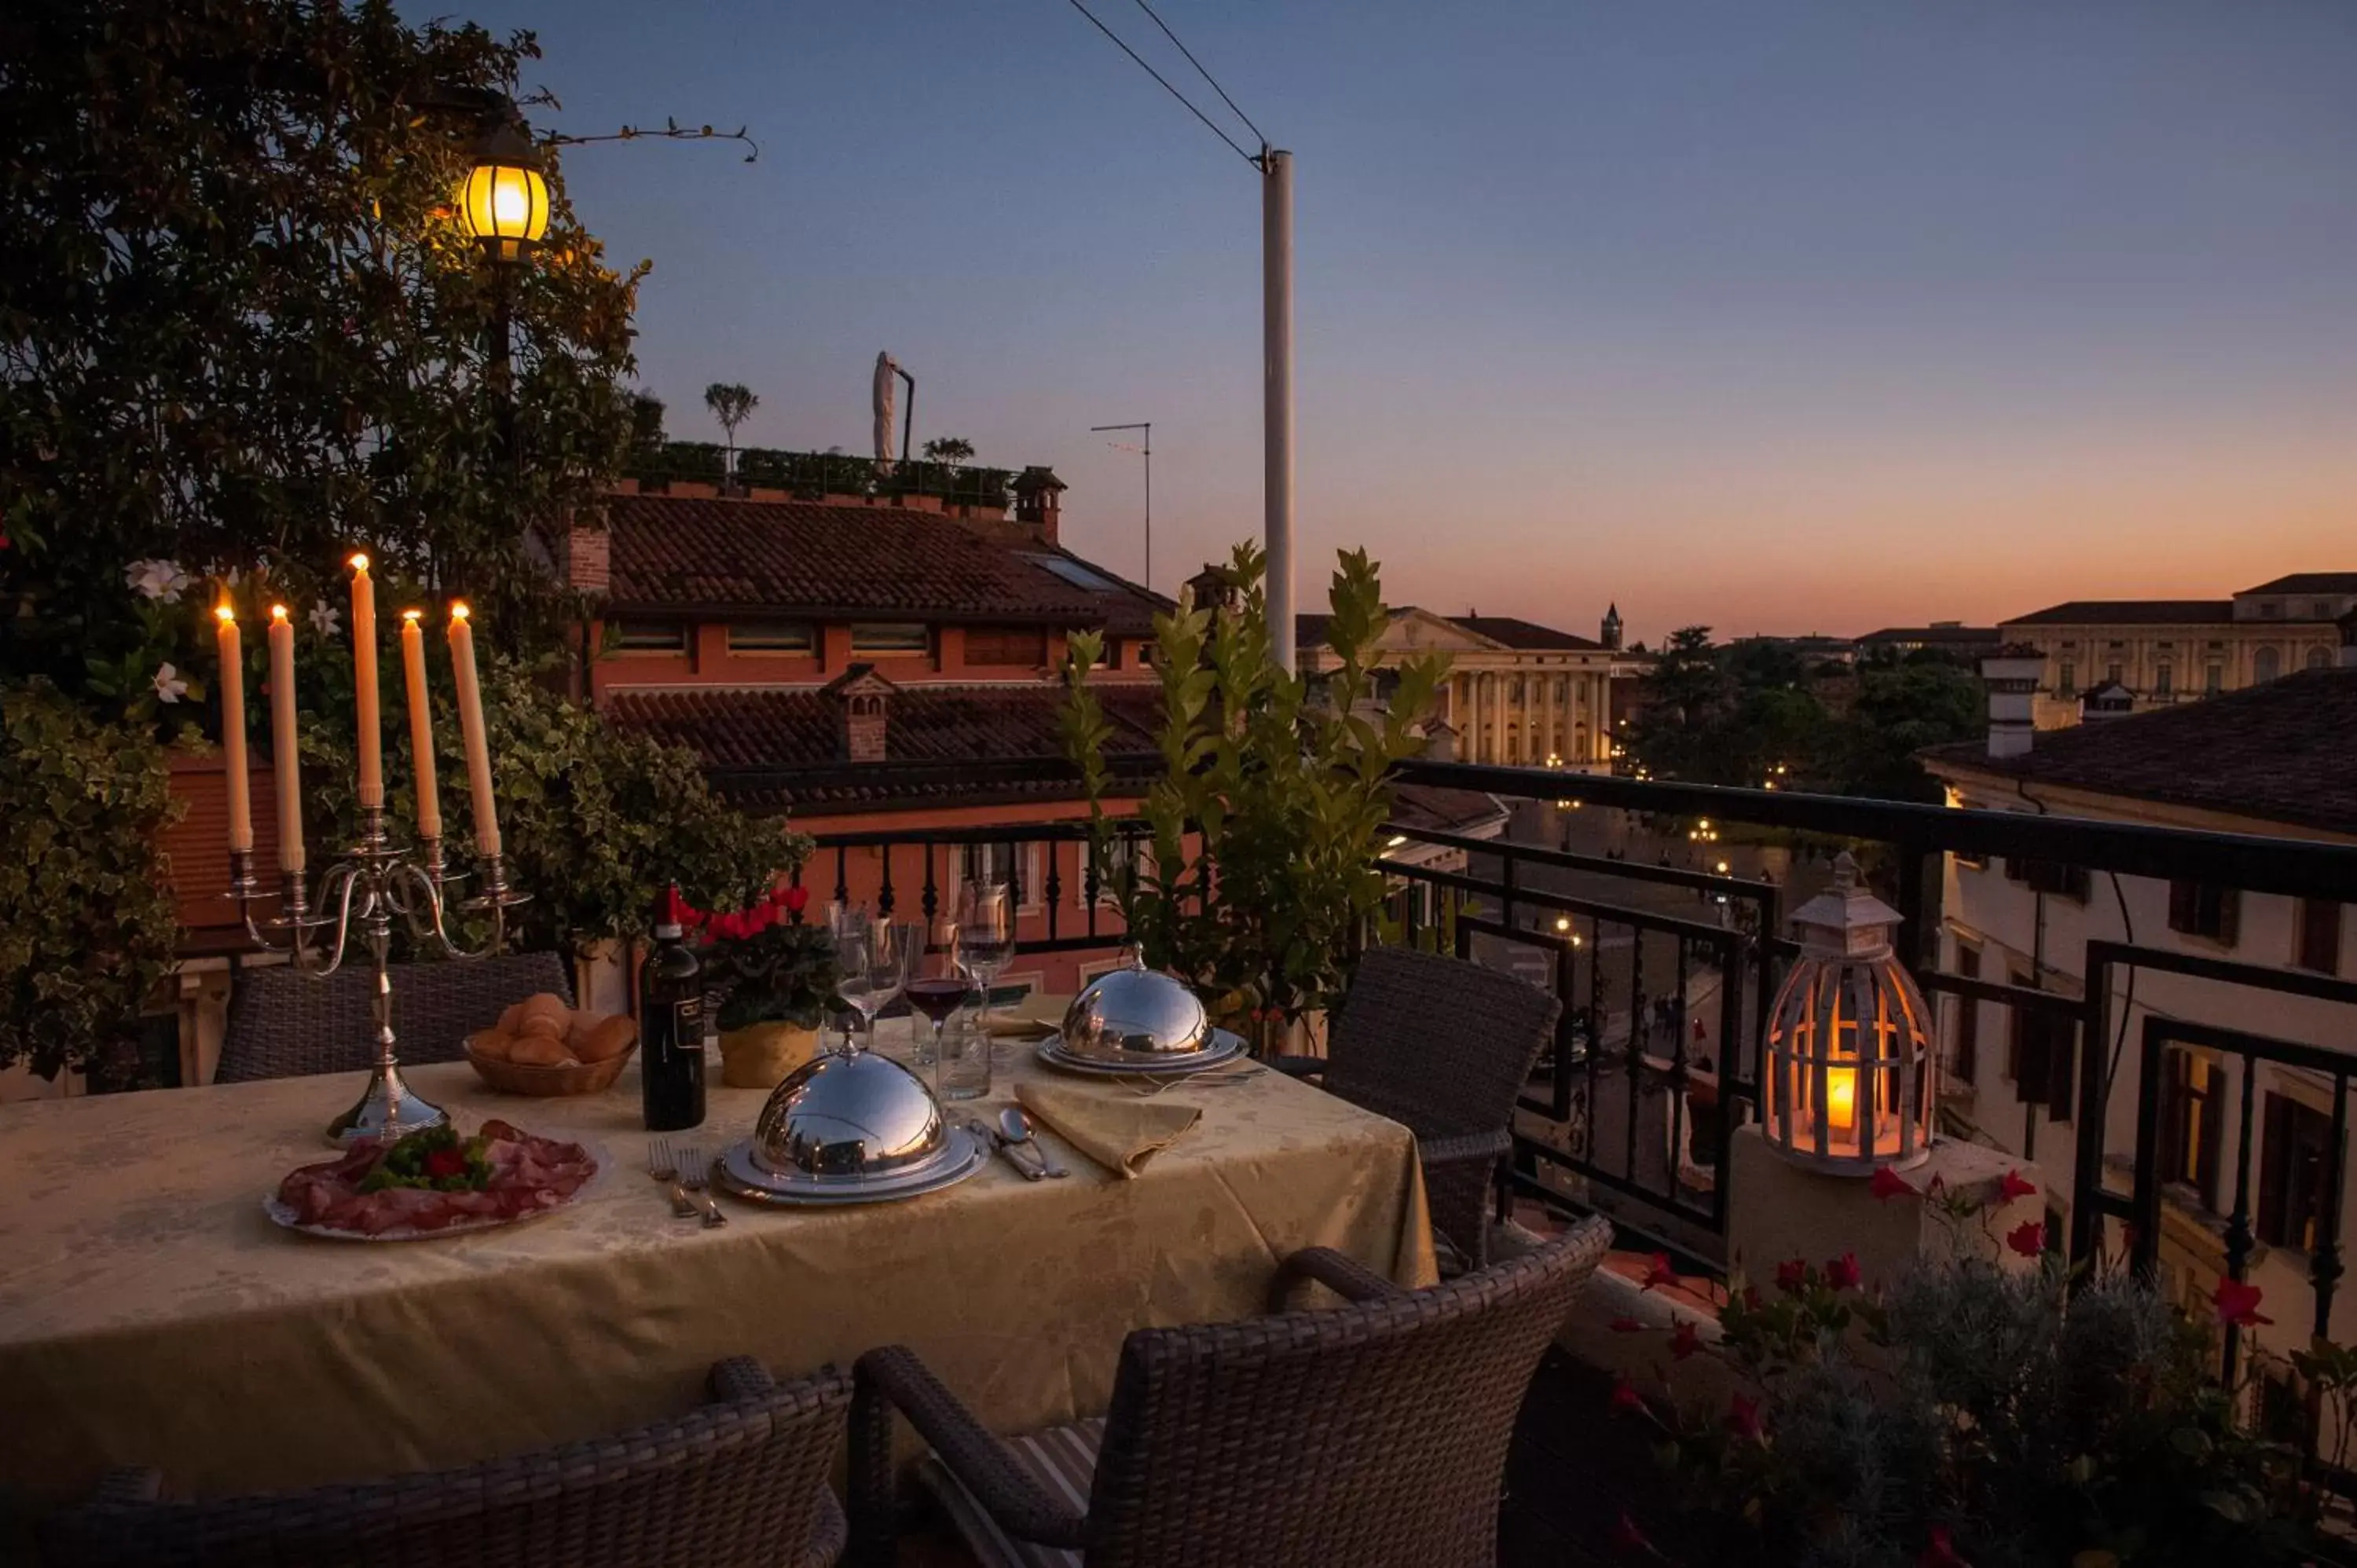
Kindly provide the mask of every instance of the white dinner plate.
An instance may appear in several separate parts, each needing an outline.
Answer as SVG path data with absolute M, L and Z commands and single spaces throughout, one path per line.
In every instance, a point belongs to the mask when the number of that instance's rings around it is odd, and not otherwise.
M 752 1162 L 750 1139 L 733 1144 L 715 1161 L 713 1174 L 717 1189 L 751 1202 L 780 1207 L 833 1207 L 898 1200 L 943 1189 L 967 1179 L 982 1167 L 989 1151 L 963 1126 L 947 1127 L 942 1156 L 921 1166 L 869 1178 L 765 1171 Z
M 1215 1028 L 1211 1045 L 1203 1051 L 1168 1059 L 1151 1059 L 1134 1062 L 1111 1062 L 1071 1055 L 1063 1049 L 1060 1034 L 1051 1035 L 1036 1047 L 1036 1053 L 1041 1063 L 1060 1070 L 1083 1075 L 1123 1078 L 1185 1076 L 1226 1065 L 1244 1057 L 1247 1047 L 1243 1036 Z

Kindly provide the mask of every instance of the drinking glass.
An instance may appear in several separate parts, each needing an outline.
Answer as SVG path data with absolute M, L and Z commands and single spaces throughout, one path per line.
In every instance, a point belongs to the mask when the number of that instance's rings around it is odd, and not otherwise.
M 936 1093 L 943 1102 L 985 1099 L 992 1091 L 992 1039 L 971 1010 L 959 1009 L 945 1029 L 937 1030 Z
M 956 962 L 982 991 L 977 1026 L 987 1036 L 992 983 L 1010 965 L 1016 953 L 1015 905 L 1008 886 L 1003 882 L 977 878 L 961 886 L 954 947 Z
M 930 977 L 910 977 L 905 989 L 912 1007 L 931 1021 L 932 1030 L 930 1038 L 920 1030 L 914 1031 L 912 1059 L 920 1066 L 935 1063 L 944 1024 L 960 1009 L 973 987 L 970 980 L 961 969 L 956 954 L 956 926 L 944 925 L 940 973 Z
M 875 919 L 838 940 L 838 954 L 843 974 L 837 992 L 860 1015 L 866 1047 L 873 1048 L 875 1019 L 902 991 L 910 972 L 912 953 L 922 952 L 922 931 L 920 926 Z

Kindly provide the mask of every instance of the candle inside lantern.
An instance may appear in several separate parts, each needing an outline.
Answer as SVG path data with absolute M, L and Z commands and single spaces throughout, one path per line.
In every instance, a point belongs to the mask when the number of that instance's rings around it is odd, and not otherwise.
M 251 852 L 253 843 L 250 795 L 250 779 L 242 680 L 242 639 L 232 607 L 225 602 L 216 607 L 224 767 L 227 794 L 229 848 L 235 853 Z
M 401 637 L 417 799 L 416 816 L 418 832 L 423 839 L 439 839 L 442 830 L 420 609 L 404 610 Z
M 478 847 L 484 855 L 497 855 L 502 851 L 492 789 L 492 779 L 468 610 L 463 603 L 453 603 L 448 631 L 456 678 L 463 741 L 468 770 Z
M 350 560 L 354 574 L 350 586 L 354 673 L 356 691 L 359 772 L 358 801 L 364 809 L 382 808 L 384 800 L 375 608 L 372 581 L 369 575 L 369 557 L 356 553 Z
M 1845 1133 L 1855 1133 L 1857 1122 L 1857 1069 L 1834 1067 L 1827 1069 L 1827 1115 L 1831 1130 Z
M 268 636 L 270 656 L 274 777 L 278 813 L 279 865 L 283 873 L 301 874 L 307 864 L 301 820 L 298 748 L 296 730 L 294 661 L 294 631 L 285 605 L 274 605 Z

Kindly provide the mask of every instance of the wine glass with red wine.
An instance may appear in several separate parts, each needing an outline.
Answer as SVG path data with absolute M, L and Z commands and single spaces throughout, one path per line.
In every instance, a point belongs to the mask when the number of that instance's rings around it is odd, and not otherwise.
M 940 1043 L 944 1027 L 973 989 L 970 982 L 956 961 L 953 930 L 950 943 L 944 947 L 940 975 L 909 979 L 904 992 L 912 1007 L 923 1014 L 932 1024 L 932 1039 L 929 1049 L 921 1040 L 915 1057 L 920 1065 L 929 1065 L 938 1059 Z

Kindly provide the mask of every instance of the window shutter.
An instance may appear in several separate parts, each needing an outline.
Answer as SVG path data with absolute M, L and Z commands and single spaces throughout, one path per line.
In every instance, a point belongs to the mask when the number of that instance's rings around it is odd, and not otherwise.
M 2215 890 L 2218 904 L 2216 940 L 2229 947 L 2235 945 L 2238 936 L 2240 893 L 2238 889 L 2229 887 Z
M 2169 899 L 2168 921 L 2171 929 L 2190 934 L 2196 929 L 2198 896 L 2197 885 L 2188 880 L 2177 879 L 2169 883 Z
M 2323 974 L 2337 974 L 2341 936 L 2341 905 L 2329 900 L 2302 900 L 2299 907 L 2298 966 Z
M 2266 1098 L 2262 1149 L 2258 1150 L 2260 1178 L 2255 1232 L 2261 1240 L 2275 1246 L 2287 1245 L 2287 1176 L 2297 1153 L 2292 1146 L 2292 1103 L 2282 1096 L 2270 1091 Z

